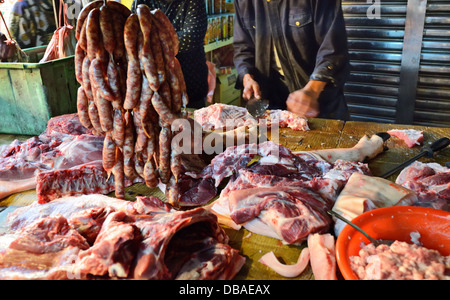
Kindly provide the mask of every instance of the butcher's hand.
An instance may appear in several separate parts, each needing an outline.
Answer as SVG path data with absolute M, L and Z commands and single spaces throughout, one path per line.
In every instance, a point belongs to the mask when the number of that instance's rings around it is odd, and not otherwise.
M 258 99 L 262 98 L 261 97 L 260 87 L 258 83 L 253 79 L 252 75 L 248 74 L 245 74 L 243 78 L 243 84 L 244 88 L 243 93 L 243 98 L 247 100 L 251 99 L 252 97 L 253 96 Z
M 302 117 L 313 118 L 319 116 L 319 104 L 318 100 L 321 93 L 326 86 L 326 82 L 310 80 L 304 88 L 290 93 L 286 102 L 287 108 L 290 111 Z

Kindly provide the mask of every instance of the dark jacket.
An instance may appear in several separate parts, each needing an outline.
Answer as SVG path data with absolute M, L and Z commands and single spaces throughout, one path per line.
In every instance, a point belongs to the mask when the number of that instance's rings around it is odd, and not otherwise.
M 208 69 L 206 63 L 206 57 L 204 49 L 204 39 L 207 28 L 207 24 L 206 5 L 204 0 L 134 0 L 131 9 L 134 13 L 139 4 L 146 4 L 151 9 L 160 9 L 169 18 L 177 33 L 179 40 L 179 52 L 176 57 L 179 60 L 185 79 L 189 101 L 188 107 L 199 108 L 205 106 L 206 97 L 208 90 Z
M 327 86 L 319 99 L 321 117 L 347 119 L 348 113 L 343 94 L 343 87 L 349 73 L 349 63 L 346 30 L 340 0 L 234 0 L 236 15 L 234 30 L 234 45 L 235 53 L 234 60 L 241 82 L 243 76 L 247 73 L 252 74 L 260 85 L 263 96 L 270 99 L 271 107 L 285 109 L 287 97 L 289 93 L 304 87 L 309 80 L 316 80 L 328 82 Z M 273 67 L 273 49 L 275 45 L 284 75 L 284 79 Z

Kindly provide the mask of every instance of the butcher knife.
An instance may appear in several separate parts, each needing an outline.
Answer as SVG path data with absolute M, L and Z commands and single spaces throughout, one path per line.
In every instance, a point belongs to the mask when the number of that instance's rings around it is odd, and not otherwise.
M 387 172 L 381 176 L 379 177 L 386 178 L 387 178 L 392 175 L 408 166 L 413 163 L 420 158 L 425 156 L 429 158 L 433 157 L 435 152 L 445 149 L 446 147 L 450 145 L 450 139 L 446 137 L 444 137 L 432 143 L 431 145 L 422 147 L 422 148 L 418 155 L 415 156 L 407 161 L 406 161 L 398 166 Z
M 255 118 L 259 118 L 259 117 L 263 116 L 269 106 L 269 100 L 265 99 L 258 99 L 254 97 L 252 97 L 247 101 L 246 108 L 251 115 Z

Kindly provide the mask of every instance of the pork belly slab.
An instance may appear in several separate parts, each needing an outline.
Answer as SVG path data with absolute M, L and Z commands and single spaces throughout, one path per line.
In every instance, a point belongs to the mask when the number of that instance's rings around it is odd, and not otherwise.
M 216 216 L 203 208 L 198 208 L 187 211 L 177 211 L 156 197 L 139 197 L 134 203 L 96 194 L 61 198 L 45 204 L 34 204 L 18 209 L 9 215 L 0 235 L 0 279 L 81 279 L 108 278 L 161 279 L 232 279 L 245 263 L 245 258 L 227 244 L 229 239 L 225 232 L 218 224 Z

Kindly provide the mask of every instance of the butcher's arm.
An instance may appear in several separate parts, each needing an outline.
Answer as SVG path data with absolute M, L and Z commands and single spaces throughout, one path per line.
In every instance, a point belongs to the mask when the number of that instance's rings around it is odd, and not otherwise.
M 330 0 L 326 1 L 315 1 L 314 14 L 313 18 L 315 31 L 316 43 L 320 46 L 318 50 L 315 67 L 309 79 L 326 82 L 332 86 L 342 86 L 347 78 L 349 71 L 349 59 L 346 28 L 340 0 Z
M 235 17 L 233 37 L 234 58 L 234 62 L 239 78 L 237 82 L 239 88 L 243 87 L 242 85 L 243 79 L 246 74 L 255 75 L 255 44 L 254 44 L 250 34 L 244 25 L 241 14 L 241 7 L 244 7 L 247 0 L 234 0 L 235 13 Z

